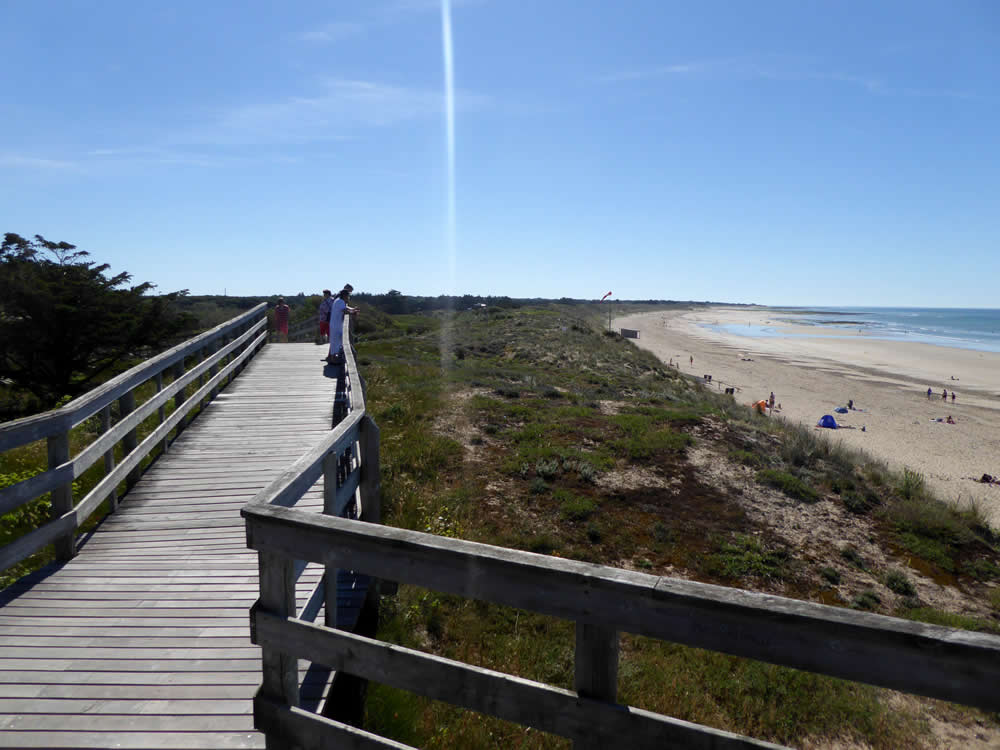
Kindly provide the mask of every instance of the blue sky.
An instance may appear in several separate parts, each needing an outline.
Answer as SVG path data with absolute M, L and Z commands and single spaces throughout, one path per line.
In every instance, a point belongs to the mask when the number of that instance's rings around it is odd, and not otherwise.
M 310 293 L 350 281 L 358 290 L 596 298 L 611 290 L 617 299 L 663 298 L 791 304 L 997 307 L 1000 254 L 1000 6 L 992 2 L 627 2 L 453 0 L 455 245 L 449 239 L 447 140 L 441 4 L 432 0 L 374 0 L 370 2 L 81 2 L 40 0 L 0 3 L 0 43 L 5 59 L 0 85 L 0 230 L 70 242 L 163 291 L 186 288 L 197 294 Z

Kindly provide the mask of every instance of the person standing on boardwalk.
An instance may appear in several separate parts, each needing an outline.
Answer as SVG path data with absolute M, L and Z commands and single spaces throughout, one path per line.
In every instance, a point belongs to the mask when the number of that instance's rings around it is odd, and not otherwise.
M 345 313 L 354 315 L 359 309 L 348 306 L 347 302 L 353 287 L 348 283 L 338 294 L 332 304 L 329 322 L 329 335 L 330 343 L 328 356 L 323 360 L 328 364 L 340 364 L 344 363 L 343 354 L 343 322 Z
M 334 299 L 332 293 L 329 289 L 323 289 L 323 298 L 319 305 L 318 314 L 319 337 L 318 343 L 323 343 L 329 340 L 330 328 L 329 322 L 331 310 Z
M 274 312 L 274 319 L 279 341 L 287 343 L 290 311 L 289 307 L 285 302 L 283 297 L 279 297 Z

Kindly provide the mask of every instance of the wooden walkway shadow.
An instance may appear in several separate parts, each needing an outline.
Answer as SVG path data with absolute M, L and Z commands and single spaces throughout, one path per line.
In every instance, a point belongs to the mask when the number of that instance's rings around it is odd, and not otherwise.
M 319 361 L 325 350 L 309 343 L 265 347 L 242 373 L 202 413 L 129 492 L 116 514 L 110 516 L 82 543 L 79 554 L 69 562 L 40 570 L 0 594 L 0 748 L 263 748 L 263 736 L 253 731 L 252 698 L 261 680 L 260 649 L 250 643 L 248 611 L 258 595 L 257 552 L 247 551 L 242 506 L 330 430 L 335 386 Z M 303 664 L 303 702 L 318 701 L 326 680 Z M 322 566 L 309 565 L 298 579 L 297 596 L 300 608 L 322 575 Z M 297 506 L 322 512 L 322 480 Z

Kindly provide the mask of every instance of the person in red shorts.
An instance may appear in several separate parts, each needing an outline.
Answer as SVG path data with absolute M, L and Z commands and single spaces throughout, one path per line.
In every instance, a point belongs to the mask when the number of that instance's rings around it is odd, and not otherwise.
M 330 314 L 333 302 L 332 292 L 328 289 L 323 289 L 323 298 L 320 303 L 318 311 L 319 339 L 317 343 L 321 344 L 329 340 L 330 327 L 329 322 Z
M 287 342 L 288 338 L 288 334 L 290 310 L 289 306 L 286 304 L 283 297 L 279 297 L 274 312 L 274 320 L 279 342 Z

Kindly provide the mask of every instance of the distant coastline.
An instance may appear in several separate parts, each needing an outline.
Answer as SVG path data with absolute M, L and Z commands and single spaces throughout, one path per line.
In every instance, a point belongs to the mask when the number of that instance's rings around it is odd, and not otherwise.
M 716 332 L 751 338 L 790 337 L 805 337 L 817 335 L 817 331 L 809 328 L 825 329 L 824 336 L 833 334 L 848 338 L 859 336 L 888 341 L 900 341 L 987 352 L 1000 352 L 1000 309 L 857 307 L 758 307 L 748 308 L 758 320 L 745 325 L 731 321 L 723 324 L 700 323 Z M 799 328 L 793 332 L 790 327 Z
M 1000 460 L 995 441 L 1000 431 L 1000 351 L 973 348 L 982 332 L 972 331 L 967 342 L 954 332 L 931 330 L 935 319 L 939 328 L 962 329 L 956 324 L 968 320 L 967 311 L 904 310 L 901 323 L 891 317 L 900 314 L 900 308 L 801 309 L 748 306 L 655 312 L 618 319 L 616 324 L 641 331 L 636 344 L 655 352 L 664 362 L 698 378 L 711 374 L 710 388 L 735 388 L 734 399 L 747 405 L 775 394 L 778 407 L 771 416 L 813 427 L 819 418 L 851 400 L 856 408 L 836 418 L 846 429 L 818 431 L 822 434 L 886 461 L 895 469 L 906 467 L 921 473 L 937 496 L 963 506 L 971 502 L 979 505 L 994 527 L 1000 530 L 1000 489 L 977 482 L 983 474 L 1000 475 Z M 975 311 L 973 324 L 989 326 L 992 317 L 1000 330 L 1000 311 Z M 822 321 L 852 319 L 849 328 Z

